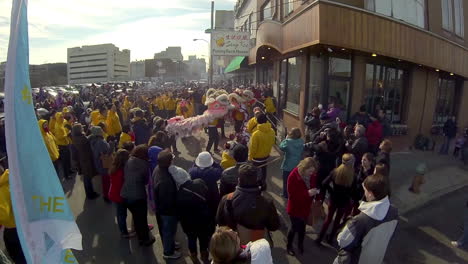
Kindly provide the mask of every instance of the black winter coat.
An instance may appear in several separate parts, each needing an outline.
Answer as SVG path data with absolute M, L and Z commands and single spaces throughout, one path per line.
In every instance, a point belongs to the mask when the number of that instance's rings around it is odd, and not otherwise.
M 176 184 L 171 174 L 169 173 L 168 168 L 160 168 L 159 166 L 155 168 L 152 176 L 154 184 L 154 197 L 157 214 L 168 216 L 173 216 L 177 215 L 177 189 Z
M 73 136 L 72 139 L 72 143 L 75 147 L 78 154 L 78 160 L 82 175 L 86 177 L 92 177 L 96 175 L 97 173 L 96 169 L 94 165 L 93 156 L 93 154 L 90 143 L 88 139 L 85 135 L 81 135 L 79 136 Z

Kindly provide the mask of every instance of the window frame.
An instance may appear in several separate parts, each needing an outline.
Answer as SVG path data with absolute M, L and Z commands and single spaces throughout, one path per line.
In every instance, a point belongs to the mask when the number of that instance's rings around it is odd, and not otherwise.
M 464 39 L 464 11 L 463 0 L 441 0 L 442 29 L 460 38 Z M 444 10 L 445 2 L 447 5 L 447 10 Z M 446 20 L 449 24 L 447 27 L 444 20 Z M 458 17 L 458 23 L 456 22 Z
M 261 21 L 269 20 L 273 20 L 273 9 L 271 3 L 272 5 L 272 0 L 269 0 L 265 2 L 261 8 Z M 265 10 L 266 10 L 269 9 L 269 11 L 268 11 L 270 15 L 267 19 L 267 17 L 265 17 Z M 267 7 L 268 6 L 270 7 Z

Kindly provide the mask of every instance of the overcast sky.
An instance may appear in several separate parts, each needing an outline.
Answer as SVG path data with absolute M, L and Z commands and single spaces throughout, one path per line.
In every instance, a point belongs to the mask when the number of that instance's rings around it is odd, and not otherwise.
M 203 31 L 210 27 L 210 15 L 211 1 L 207 0 L 29 0 L 28 7 L 30 59 L 30 64 L 36 64 L 58 62 L 66 62 L 66 56 L 67 48 L 94 44 L 113 43 L 121 49 L 131 49 L 131 60 L 152 58 L 155 53 L 164 50 L 168 46 L 181 46 L 185 59 L 190 55 L 206 56 L 208 52 L 208 45 L 203 41 L 193 42 L 194 37 L 209 40 L 209 36 Z M 7 54 L 12 0 L 0 0 L 0 61 L 6 61 Z M 236 0 L 215 0 L 215 10 L 232 10 Z

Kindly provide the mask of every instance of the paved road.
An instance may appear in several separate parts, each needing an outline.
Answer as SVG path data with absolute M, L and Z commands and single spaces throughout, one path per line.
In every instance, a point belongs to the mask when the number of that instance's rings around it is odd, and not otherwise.
M 424 207 L 408 213 L 402 217 L 394 238 L 387 253 L 385 263 L 419 263 L 440 264 L 468 263 L 468 253 L 464 250 L 452 248 L 449 241 L 456 238 L 461 234 L 462 212 L 467 209 L 464 205 L 467 198 L 468 187 L 436 199 Z M 74 251 L 75 255 L 81 264 L 99 263 L 119 264 L 132 263 L 190 263 L 185 237 L 179 227 L 177 238 L 183 247 L 184 257 L 179 260 L 166 262 L 162 257 L 162 244 L 156 229 L 152 231 L 158 241 L 150 248 L 139 247 L 136 239 L 128 240 L 120 238 L 115 218 L 115 208 L 100 199 L 93 201 L 86 201 L 81 176 L 63 183 L 65 191 L 83 236 L 83 251 Z M 280 213 L 283 224 L 280 230 L 273 233 L 274 247 L 272 251 L 274 263 L 279 264 L 311 263 L 318 264 L 332 263 L 336 253 L 335 249 L 328 247 L 318 248 L 313 241 L 316 236 L 314 229 L 308 226 L 305 244 L 306 251 L 303 256 L 293 257 L 287 255 L 285 249 L 288 220 L 284 206 L 284 200 L 280 197 L 281 189 L 281 174 L 278 161 L 268 168 L 270 177 L 267 195 L 275 201 L 277 208 Z M 177 165 L 188 169 L 199 152 L 203 151 L 206 141 L 203 134 L 201 139 L 190 138 L 178 142 L 179 149 L 183 152 L 176 161 Z M 96 190 L 100 190 L 100 178 L 94 178 Z M 155 224 L 155 216 L 148 215 L 149 222 Z

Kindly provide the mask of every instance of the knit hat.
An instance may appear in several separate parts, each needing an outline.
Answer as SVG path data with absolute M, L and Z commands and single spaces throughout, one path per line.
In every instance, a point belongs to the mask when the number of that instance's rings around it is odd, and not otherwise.
M 232 151 L 233 153 L 233 157 L 236 161 L 237 162 L 246 162 L 248 158 L 248 149 L 245 145 L 241 144 L 237 144 L 233 147 Z
M 321 113 L 319 118 L 321 119 L 319 120 L 328 120 L 329 118 L 328 114 L 326 113 Z
M 90 129 L 91 135 L 94 136 L 103 136 L 104 133 L 101 127 L 97 126 L 92 126 Z
M 419 163 L 416 168 L 416 172 L 419 174 L 424 175 L 427 171 L 427 167 L 425 163 Z
M 188 173 L 188 172 L 181 168 L 174 166 L 170 166 L 168 170 L 169 172 L 172 176 L 175 182 L 178 189 L 180 188 L 180 186 L 190 180 L 190 176 Z
M 210 153 L 205 151 L 203 152 L 201 152 L 196 159 L 195 162 L 196 165 L 201 168 L 205 168 L 209 167 L 213 165 L 214 161 Z

